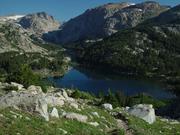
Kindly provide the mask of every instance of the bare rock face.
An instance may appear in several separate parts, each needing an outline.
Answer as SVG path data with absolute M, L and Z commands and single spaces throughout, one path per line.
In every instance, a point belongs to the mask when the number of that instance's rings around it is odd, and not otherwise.
M 36 102 L 36 106 L 35 111 L 39 113 L 43 118 L 45 118 L 46 121 L 49 121 L 49 115 L 48 110 L 48 106 L 46 102 L 45 98 L 41 98 L 37 100 L 39 101 Z
M 148 105 L 138 104 L 140 105 L 136 105 L 128 109 L 127 108 L 128 113 L 135 116 L 140 118 L 144 120 L 150 124 L 153 124 L 156 120 L 155 111 L 152 105 Z
M 12 107 L 19 108 L 25 110 L 29 112 L 32 112 L 40 114 L 46 121 L 49 121 L 49 115 L 47 109 L 48 111 L 48 106 L 46 102 L 44 94 L 40 93 L 35 95 L 30 93 L 31 92 L 25 91 L 21 91 L 23 92 L 12 92 L 7 94 L 7 95 L 0 97 L 0 103 L 1 101 L 0 108 L 3 108 Z
M 19 24 L 24 28 L 30 31 L 35 34 L 40 35 L 47 32 L 51 31 L 56 30 L 60 27 L 60 23 L 57 21 L 51 16 L 44 12 L 38 12 L 40 13 L 29 14 L 25 16 L 20 19 Z
M 76 109 L 78 109 L 78 105 L 75 100 L 75 99 L 69 97 L 65 90 L 63 89 L 55 89 L 50 92 L 46 93 L 44 93 L 42 92 L 42 88 L 39 86 L 32 85 L 27 88 L 28 89 L 23 88 L 23 85 L 12 82 L 11 84 L 5 83 L 1 83 L 0 81 L 0 89 L 3 89 L 7 87 L 12 86 L 20 87 L 19 91 L 13 91 L 13 87 L 9 93 L 4 93 L 1 95 L 0 96 L 0 109 L 4 109 L 7 108 L 12 107 L 19 110 L 23 110 L 28 112 L 37 114 L 41 116 L 47 121 L 49 121 L 49 116 L 52 117 L 59 118 L 59 116 L 58 111 L 56 107 L 61 107 L 67 104 L 75 108 Z M 79 121 L 82 122 L 86 122 L 88 118 L 87 116 L 82 115 L 74 113 L 67 113 L 66 116 L 66 118 L 70 119 L 74 119 Z M 48 110 L 48 107 L 53 107 L 52 111 L 49 114 Z
M 128 3 L 111 3 L 91 9 L 88 9 L 86 12 L 79 16 L 74 18 L 67 22 L 62 26 L 60 31 L 55 32 L 47 34 L 47 38 L 54 38 L 55 42 L 65 43 L 72 42 L 80 40 L 85 40 L 90 39 L 95 40 L 103 38 L 109 36 L 118 31 L 124 29 L 133 27 L 145 20 L 152 17 L 159 15 L 162 12 L 168 9 L 167 7 L 159 5 L 159 3 L 153 2 L 143 2 L 145 3 L 138 4 L 136 5 Z
M 111 27 L 109 28 L 116 30 L 120 30 L 137 26 L 140 23 L 147 19 L 157 16 L 161 13 L 169 9 L 168 8 L 168 7 L 161 6 L 159 3 L 153 2 L 144 2 L 139 4 L 130 6 L 119 11 L 113 15 L 112 19 L 110 19 L 108 24 L 112 24 L 110 25 Z M 113 25 L 112 25 L 114 20 L 116 20 L 116 23 Z
M 47 95 L 46 97 L 46 101 L 49 106 L 63 106 L 64 104 L 64 100 L 58 97 L 56 97 L 53 95 Z
M 58 110 L 54 107 L 51 112 L 50 115 L 50 116 L 55 118 L 59 118 Z
M 31 94 L 35 95 L 41 93 L 42 93 L 42 88 L 40 86 L 36 86 L 32 85 L 27 88 L 27 89 Z
M 47 50 L 34 44 L 28 32 L 16 23 L 4 22 L 0 22 L 0 53 L 8 52 L 10 51 L 27 52 L 33 52 L 46 53 L 47 51 Z
M 62 97 L 57 97 L 56 94 L 52 93 L 43 93 L 41 88 L 40 86 L 36 86 L 32 85 L 28 87 L 28 89 L 17 91 L 12 91 L 7 94 L 5 94 L 2 96 L 0 96 L 0 100 L 1 104 L 0 105 L 0 109 L 2 109 L 10 107 L 15 107 L 13 108 L 24 110 L 29 112 L 38 114 L 43 117 L 46 121 L 49 121 L 48 105 L 54 108 L 50 114 L 51 117 L 58 117 L 57 109 L 53 107 L 56 106 L 60 106 L 64 105 L 64 101 L 60 98 Z M 12 84 L 5 84 L 1 83 L 2 86 L 11 86 Z M 15 84 L 17 85 L 17 83 L 12 83 Z M 19 83 L 18 86 L 20 85 Z

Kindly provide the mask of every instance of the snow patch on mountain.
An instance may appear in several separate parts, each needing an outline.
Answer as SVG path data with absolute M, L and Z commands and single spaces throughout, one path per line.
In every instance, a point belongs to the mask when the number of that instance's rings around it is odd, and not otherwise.
M 10 21 L 11 20 L 16 21 L 21 18 L 25 16 L 23 15 L 15 15 L 11 16 L 2 16 L 0 17 L 0 21 Z

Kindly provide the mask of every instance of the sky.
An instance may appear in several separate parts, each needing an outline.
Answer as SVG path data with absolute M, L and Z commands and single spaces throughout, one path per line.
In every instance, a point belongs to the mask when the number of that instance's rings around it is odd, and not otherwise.
M 67 21 L 72 18 L 82 13 L 86 10 L 103 4 L 110 3 L 124 2 L 139 3 L 144 1 L 146 0 L 0 0 L 0 16 L 16 14 L 24 15 L 25 14 L 39 12 L 44 11 L 53 16 L 58 20 L 62 22 L 65 21 Z M 168 5 L 173 6 L 180 4 L 180 0 L 154 0 L 164 5 Z

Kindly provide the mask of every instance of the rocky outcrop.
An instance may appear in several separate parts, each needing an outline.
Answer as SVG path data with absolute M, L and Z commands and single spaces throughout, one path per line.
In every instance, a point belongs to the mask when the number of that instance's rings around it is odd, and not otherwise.
M 21 90 L 25 87 L 23 85 L 13 82 L 11 82 L 11 85 L 18 88 L 18 90 Z
M 66 103 L 64 103 L 64 99 L 60 97 L 56 97 L 55 95 L 48 95 L 50 94 L 46 95 L 46 101 L 48 105 L 55 106 L 62 106 Z
M 42 88 L 40 86 L 36 86 L 32 85 L 27 88 L 28 92 L 29 92 L 34 95 L 41 93 L 42 93 Z
M 136 105 L 130 108 L 127 108 L 127 112 L 130 114 L 140 118 L 144 120 L 150 124 L 153 124 L 156 120 L 155 111 L 152 105 L 148 105 L 138 104 L 140 105 Z
M 118 31 L 124 29 L 133 27 L 145 20 L 152 17 L 159 15 L 162 12 L 168 9 L 168 7 L 162 6 L 158 3 L 154 2 L 146 2 L 139 4 L 135 5 L 130 3 L 111 3 L 91 9 L 89 9 L 84 13 L 79 16 L 72 19 L 67 22 L 62 26 L 60 31 L 55 32 L 51 33 L 45 35 L 45 38 L 51 40 L 51 42 L 53 37 L 55 42 L 62 43 L 75 42 L 73 41 L 92 39 L 94 40 L 102 38 L 109 36 Z
M 1 110 L 2 108 L 13 107 L 25 110 L 29 112 L 32 112 L 40 114 L 43 117 L 48 121 L 49 120 L 49 116 L 47 110 L 47 103 L 45 102 L 45 98 L 44 94 L 39 94 L 41 93 L 34 95 L 27 91 L 24 91 L 18 92 L 13 91 L 4 96 L 0 97 L 0 102 L 1 102 L 0 106 Z
M 44 12 L 38 12 L 40 13 L 29 14 L 25 16 L 20 19 L 19 24 L 25 29 L 35 34 L 40 35 L 44 33 L 48 33 L 47 32 L 59 29 L 60 25 L 61 24 L 57 21 L 51 16 Z
M 24 122 L 30 122 L 30 123 L 34 121 L 34 115 L 39 115 L 45 119 L 48 123 L 36 117 L 36 121 L 40 120 L 43 126 L 47 125 L 58 125 L 57 129 L 63 131 L 61 132 L 68 133 L 62 130 L 65 128 L 67 130 L 69 126 L 75 128 L 74 124 L 80 124 L 83 128 L 83 124 L 86 124 L 85 128 L 92 128 L 93 132 L 95 128 L 102 130 L 103 133 L 114 134 L 120 134 L 119 129 L 123 129 L 124 134 L 131 135 L 135 132 L 132 130 L 137 128 L 131 128 L 137 125 L 138 129 L 140 124 L 136 125 L 136 121 L 134 119 L 131 114 L 139 118 L 135 119 L 138 123 L 142 122 L 140 119 L 147 121 L 148 123 L 144 123 L 146 128 L 149 122 L 151 125 L 155 120 L 155 114 L 152 105 L 142 105 L 142 104 L 131 107 L 122 108 L 118 107 L 112 110 L 112 105 L 107 103 L 103 104 L 104 108 L 98 104 L 100 100 L 96 100 L 78 99 L 68 100 L 69 96 L 71 95 L 73 91 L 63 89 L 59 88 L 50 87 L 48 93 L 42 93 L 41 87 L 32 85 L 28 89 L 24 89 L 17 91 L 12 91 L 7 94 L 0 96 L 0 116 L 1 120 L 12 120 L 12 122 L 20 121 Z M 179 125 L 179 121 L 175 120 L 170 120 L 158 117 L 158 123 L 162 124 L 163 128 L 168 126 L 166 124 L 174 126 Z M 60 100 L 64 101 L 64 105 L 60 105 L 56 103 L 55 104 L 56 100 Z M 0 86 L 6 87 L 12 85 L 7 83 L 0 83 Z M 76 105 L 78 105 L 79 110 L 72 109 L 71 106 L 75 108 Z M 144 130 L 143 126 L 140 126 L 140 131 Z M 64 127 L 64 123 L 66 125 L 68 124 L 67 128 Z M 69 133 L 73 133 L 69 130 L 68 131 Z M 78 126 L 77 128 L 82 128 Z M 130 124 L 133 123 L 134 125 Z
M 43 117 L 46 121 L 49 121 L 49 115 L 52 117 L 59 118 L 58 110 L 55 108 L 56 106 L 61 107 L 66 103 L 68 106 L 69 104 L 73 107 L 78 109 L 78 106 L 76 102 L 73 98 L 70 98 L 64 89 L 57 89 L 53 88 L 53 90 L 47 93 L 43 93 L 41 87 L 32 85 L 30 86 L 26 89 L 23 88 L 23 86 L 14 82 L 10 84 L 6 83 L 0 83 L 0 89 L 3 89 L 7 87 L 12 88 L 9 86 L 21 86 L 21 89 L 18 89 L 18 91 L 12 91 L 8 93 L 1 96 L 0 95 L 0 100 L 1 104 L 0 105 L 0 109 L 4 109 L 6 108 L 13 107 L 16 109 L 21 109 L 28 112 L 32 113 L 36 113 Z M 75 118 L 80 121 L 85 121 L 85 117 L 81 117 L 83 118 L 81 119 L 80 115 L 73 115 L 73 119 L 75 119 Z M 49 114 L 48 110 L 48 107 L 53 107 L 52 111 Z M 69 118 L 69 114 L 67 117 Z
M 34 111 L 39 113 L 42 117 L 44 117 L 46 121 L 49 121 L 49 119 L 48 106 L 44 97 L 39 99 L 36 101 L 35 111 L 34 109 Z M 35 106 L 30 106 L 33 107 Z

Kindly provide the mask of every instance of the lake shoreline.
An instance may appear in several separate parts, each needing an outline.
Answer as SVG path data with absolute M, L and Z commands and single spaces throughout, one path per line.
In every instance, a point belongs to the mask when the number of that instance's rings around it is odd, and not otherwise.
M 158 93 L 158 95 L 168 97 L 167 94 L 171 95 L 171 98 L 175 98 L 175 95 L 173 95 L 171 90 L 167 89 L 167 85 L 166 87 L 164 83 L 160 88 L 157 84 L 155 86 L 153 83 L 157 83 L 157 80 L 146 78 L 145 79 L 136 77 L 129 76 L 124 80 L 122 80 L 123 76 L 121 79 L 121 81 L 117 79 L 115 80 L 106 76 L 105 77 L 98 73 L 94 72 L 92 74 L 92 72 L 81 67 L 80 68 L 76 66 L 77 67 L 72 68 L 69 72 L 62 77 L 58 77 L 54 78 L 50 77 L 49 80 L 57 85 L 57 87 L 72 88 L 76 88 L 86 92 L 90 92 L 89 91 L 96 94 L 99 94 L 96 92 L 102 90 L 107 92 L 109 88 L 107 87 L 110 86 L 114 88 L 113 84 L 114 86 L 115 84 L 115 89 L 112 91 L 117 91 L 118 89 L 128 95 L 137 95 L 135 94 L 142 93 L 147 93 L 143 91 L 141 87 L 145 87 L 144 90 L 147 86 L 148 90 L 148 92 L 152 93 L 156 93 L 156 94 L 152 94 L 156 96 L 158 91 L 161 89 L 163 94 Z M 149 83 L 149 81 L 156 81 L 152 83 L 152 84 L 146 84 L 146 80 Z M 155 91 L 151 92 L 151 88 L 149 88 L 151 85 L 153 86 L 152 89 Z M 122 85 L 126 85 L 122 87 L 126 87 L 123 89 L 119 87 Z M 105 88 L 106 86 L 106 90 L 100 89 L 97 88 Z M 125 90 L 124 89 L 127 89 L 128 87 L 128 92 Z M 70 78 L 73 76 L 74 76 L 74 78 Z M 129 84 L 133 86 L 127 86 L 129 85 Z M 98 86 L 100 85 L 105 85 L 103 86 Z M 142 90 L 139 90 L 139 86 L 140 88 Z M 86 70 L 87 71 L 82 71 L 82 70 Z M 158 81 L 158 83 L 162 83 L 160 82 Z M 103 77 L 103 81 L 102 78 L 102 76 Z M 139 81 L 140 79 L 141 81 L 141 82 Z M 131 89 L 130 89 L 131 87 L 133 88 Z M 95 79 L 92 78 L 94 77 Z M 74 85 L 69 85 L 72 84 Z M 88 86 L 91 85 L 93 86 Z M 94 89 L 92 88 L 95 87 Z M 83 89 L 86 88 L 88 89 Z M 133 91 L 132 93 L 131 90 Z M 144 83 L 145 81 L 145 85 Z

